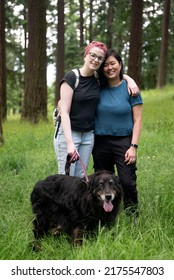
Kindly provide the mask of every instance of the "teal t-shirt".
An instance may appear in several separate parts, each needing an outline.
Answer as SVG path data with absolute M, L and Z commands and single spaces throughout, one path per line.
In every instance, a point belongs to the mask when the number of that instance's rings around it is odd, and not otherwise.
M 97 107 L 96 111 L 95 124 L 95 134 L 98 135 L 124 136 L 129 136 L 132 134 L 133 124 L 132 107 L 139 104 L 143 104 L 142 98 L 140 94 L 136 97 L 130 96 L 127 87 L 127 83 L 124 79 L 121 84 L 115 87 L 106 87 L 100 89 L 100 100 Z

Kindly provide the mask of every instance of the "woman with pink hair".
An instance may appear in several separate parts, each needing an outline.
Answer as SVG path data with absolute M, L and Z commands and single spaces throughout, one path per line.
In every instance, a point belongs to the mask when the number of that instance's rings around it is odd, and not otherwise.
M 84 65 L 78 70 L 79 74 L 79 80 L 77 88 L 76 85 L 76 75 L 72 70 L 65 74 L 60 84 L 61 112 L 61 123 L 57 135 L 55 133 L 54 142 L 54 147 L 58 164 L 58 174 L 65 174 L 65 167 L 67 155 L 74 155 L 74 162 L 80 155 L 80 158 L 83 163 L 86 170 L 87 170 L 88 166 L 94 143 L 94 133 L 95 113 L 97 105 L 99 101 L 99 83 L 97 77 L 97 71 L 104 60 L 107 50 L 106 45 L 101 42 L 93 41 L 85 47 L 84 58 Z M 70 175 L 75 176 L 84 177 L 84 172 L 79 161 L 75 161 L 70 168 Z M 129 86 L 134 92 L 138 90 L 134 81 L 127 74 L 124 78 L 129 82 Z

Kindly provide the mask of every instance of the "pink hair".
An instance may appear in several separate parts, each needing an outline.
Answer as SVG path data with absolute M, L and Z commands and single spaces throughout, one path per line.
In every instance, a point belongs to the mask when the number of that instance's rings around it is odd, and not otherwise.
M 105 55 L 107 51 L 107 47 L 104 43 L 97 41 L 92 41 L 90 44 L 89 43 L 85 49 L 85 51 L 84 56 L 89 53 L 90 49 L 94 47 L 97 47 L 103 50 Z

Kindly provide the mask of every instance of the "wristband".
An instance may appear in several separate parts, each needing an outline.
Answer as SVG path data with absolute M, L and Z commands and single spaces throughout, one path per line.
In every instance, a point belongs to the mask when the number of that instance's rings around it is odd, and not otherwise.
M 137 150 L 138 146 L 137 144 L 136 144 L 130 144 L 130 146 L 136 148 Z

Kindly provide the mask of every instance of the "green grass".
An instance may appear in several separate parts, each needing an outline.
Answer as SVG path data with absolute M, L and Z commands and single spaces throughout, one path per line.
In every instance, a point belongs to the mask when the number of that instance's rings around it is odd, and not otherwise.
M 3 125 L 5 143 L 0 148 L 0 203 L 1 207 L 0 220 L 0 259 L 3 260 L 51 260 L 63 259 L 76 260 L 100 260 L 104 259 L 139 260 L 145 260 L 174 259 L 174 185 L 173 181 L 174 169 L 174 162 L 173 158 L 174 152 L 174 87 L 169 86 L 161 90 L 157 90 L 145 91 L 142 93 L 144 102 L 143 109 L 143 128 L 139 145 L 137 170 L 138 180 L 140 220 L 137 226 L 128 218 L 122 209 L 114 227 L 109 231 L 105 228 L 98 228 L 94 236 L 89 238 L 84 237 L 84 244 L 82 248 L 73 248 L 68 237 L 63 234 L 59 239 L 49 235 L 42 240 L 42 250 L 37 253 L 33 252 L 31 245 L 33 240 L 32 225 L 32 220 L 33 216 L 30 203 L 30 194 L 34 185 L 37 181 L 57 172 L 57 166 L 53 146 L 53 134 L 54 130 L 53 123 L 51 118 L 52 112 L 50 112 L 50 118 L 48 122 L 42 122 L 37 125 L 33 125 L 29 123 L 20 121 L 19 117 L 10 117 Z M 88 175 L 93 172 L 91 159 Z

